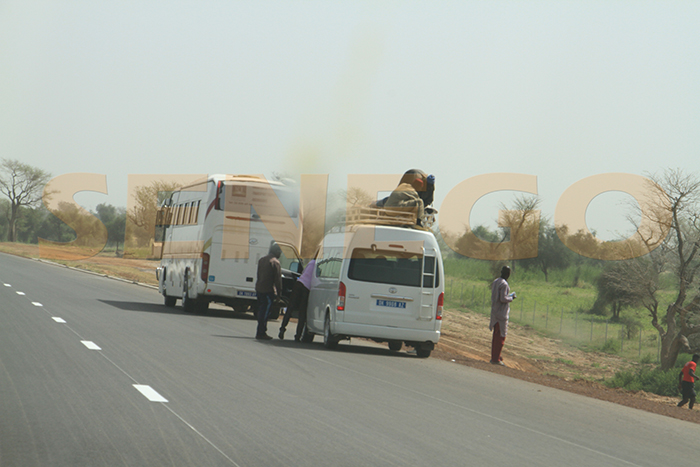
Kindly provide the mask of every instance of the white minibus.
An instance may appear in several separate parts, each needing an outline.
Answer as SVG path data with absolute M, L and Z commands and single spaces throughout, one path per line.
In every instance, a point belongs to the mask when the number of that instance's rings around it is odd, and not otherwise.
M 439 339 L 440 335 L 444 294 L 443 266 L 439 247 L 433 232 L 413 226 L 358 224 L 337 228 L 326 235 L 319 251 L 308 303 L 304 341 L 310 342 L 315 334 L 322 334 L 326 348 L 335 348 L 340 340 L 352 337 L 360 337 L 387 343 L 391 350 L 399 351 L 403 344 L 414 348 L 419 357 L 428 358 Z

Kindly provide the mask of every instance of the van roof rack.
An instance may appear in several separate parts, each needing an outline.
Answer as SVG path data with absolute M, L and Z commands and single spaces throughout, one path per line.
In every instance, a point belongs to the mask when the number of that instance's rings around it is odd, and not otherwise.
M 374 207 L 353 206 L 348 208 L 345 220 L 346 225 L 370 224 L 379 225 L 402 226 L 403 227 L 420 228 L 417 224 L 417 217 L 416 212 L 399 208 L 393 209 Z

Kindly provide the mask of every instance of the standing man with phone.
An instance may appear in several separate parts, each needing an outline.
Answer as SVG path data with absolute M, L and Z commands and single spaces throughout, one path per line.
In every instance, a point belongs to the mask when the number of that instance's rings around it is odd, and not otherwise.
M 509 285 L 507 281 L 511 273 L 511 269 L 507 266 L 502 266 L 500 277 L 494 280 L 491 285 L 492 292 L 491 299 L 492 302 L 489 329 L 493 331 L 491 359 L 490 363 L 505 366 L 501 353 L 503 347 L 505 342 L 509 318 L 510 304 L 516 297 L 516 293 L 510 293 Z

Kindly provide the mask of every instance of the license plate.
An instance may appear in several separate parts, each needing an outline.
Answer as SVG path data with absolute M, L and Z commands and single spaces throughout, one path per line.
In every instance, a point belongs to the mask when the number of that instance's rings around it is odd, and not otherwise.
M 250 297 L 255 297 L 257 296 L 255 292 L 247 291 L 237 291 L 237 296 Z
M 405 309 L 406 307 L 406 302 L 390 300 L 382 300 L 378 299 L 377 302 L 377 306 L 393 308 L 400 308 Z

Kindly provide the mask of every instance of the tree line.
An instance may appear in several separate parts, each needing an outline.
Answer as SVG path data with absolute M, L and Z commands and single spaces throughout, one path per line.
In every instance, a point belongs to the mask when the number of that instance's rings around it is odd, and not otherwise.
M 101 236 L 106 233 L 106 247 L 115 248 L 118 255 L 121 246 L 123 251 L 124 243 L 136 247 L 149 247 L 153 240 L 157 206 L 167 193 L 177 188 L 174 184 L 156 182 L 151 185 L 138 188 L 135 193 L 136 205 L 128 212 L 126 208 L 104 203 L 97 205 L 94 211 L 87 212 L 75 204 L 61 202 L 48 208 L 42 201 L 52 201 L 53 192 L 50 187 L 51 174 L 43 170 L 17 160 L 1 159 L 0 167 L 0 241 L 31 243 L 38 243 L 40 239 L 58 243 L 80 241 L 71 225 L 80 231 L 86 240 Z M 102 223 L 95 222 L 95 218 Z

